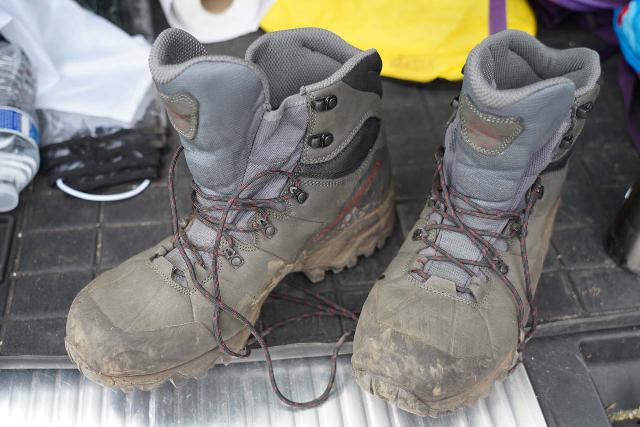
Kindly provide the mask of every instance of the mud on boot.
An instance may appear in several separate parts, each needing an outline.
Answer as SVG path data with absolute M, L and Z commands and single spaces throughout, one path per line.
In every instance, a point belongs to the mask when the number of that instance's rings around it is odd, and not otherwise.
M 369 294 L 357 325 L 352 362 L 356 382 L 366 391 L 386 399 L 407 411 L 421 415 L 436 416 L 473 403 L 487 394 L 493 382 L 506 376 L 517 361 L 520 350 L 535 326 L 536 318 L 533 298 L 547 250 L 570 154 L 599 90 L 600 68 L 598 54 L 585 48 L 561 50 L 551 49 L 523 32 L 504 31 L 486 39 L 470 53 L 464 69 L 465 76 L 455 115 L 448 126 L 443 147 L 439 148 L 432 193 L 418 220 L 393 261 Z
M 203 45 L 184 31 L 169 28 L 157 38 L 150 55 L 151 72 L 170 119 L 182 142 L 170 169 L 170 187 L 175 235 L 97 277 L 75 297 L 68 317 L 65 342 L 69 355 L 89 378 L 106 386 L 150 389 L 170 379 L 174 381 L 203 376 L 223 354 L 240 357 L 264 301 L 285 275 L 299 270 L 314 280 L 321 279 L 325 270 L 339 270 L 354 265 L 359 255 L 368 255 L 390 235 L 394 224 L 394 202 L 387 148 L 380 122 L 381 62 L 376 50 L 360 51 L 326 30 L 303 29 L 270 33 L 259 38 L 248 48 L 245 59 L 208 55 Z M 178 221 L 172 180 L 178 155 L 183 152 L 193 179 L 193 209 L 188 221 Z

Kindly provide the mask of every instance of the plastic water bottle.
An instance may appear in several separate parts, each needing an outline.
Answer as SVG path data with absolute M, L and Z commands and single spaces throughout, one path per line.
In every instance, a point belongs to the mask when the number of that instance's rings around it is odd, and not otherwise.
M 0 212 L 6 212 L 14 209 L 18 204 L 20 191 L 25 188 L 37 172 L 39 165 L 39 149 L 40 137 L 34 109 L 35 95 L 35 82 L 32 74 L 30 62 L 24 52 L 16 46 L 0 39 Z

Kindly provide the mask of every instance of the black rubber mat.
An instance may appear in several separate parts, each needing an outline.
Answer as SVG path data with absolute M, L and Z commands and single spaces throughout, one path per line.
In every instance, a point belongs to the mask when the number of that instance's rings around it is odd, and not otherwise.
M 639 425 L 637 413 L 640 401 L 640 328 L 621 328 L 588 333 L 561 335 L 536 339 L 529 343 L 524 362 L 549 427 L 561 426 L 565 427 L 600 426 L 629 427 Z
M 0 284 L 3 280 L 6 266 L 9 260 L 9 255 L 10 245 L 13 233 L 13 217 L 9 215 L 0 215 Z
M 10 215 L 15 221 L 8 264 L 0 286 L 0 303 L 2 307 L 0 356 L 33 356 L 64 355 L 63 338 L 66 312 L 75 294 L 98 273 L 116 265 L 130 256 L 158 242 L 171 232 L 166 179 L 159 180 L 140 196 L 132 200 L 108 204 L 98 204 L 71 199 L 48 187 L 44 179 L 38 178 L 22 196 L 21 207 Z M 602 241 L 607 227 L 621 203 L 625 192 L 640 168 L 640 161 L 626 134 L 622 101 L 615 79 L 618 56 L 604 62 L 604 83 L 599 100 L 582 134 L 573 160 L 537 299 L 543 323 L 538 336 L 640 324 L 640 279 L 614 265 L 604 251 Z M 433 152 L 440 142 L 450 110 L 449 102 L 459 91 L 459 84 L 438 81 L 428 85 L 413 85 L 384 80 L 383 123 L 390 144 L 396 188 L 398 226 L 385 248 L 359 263 L 356 267 L 338 274 L 328 274 L 324 282 L 314 285 L 298 274 L 286 277 L 280 292 L 297 292 L 285 285 L 308 286 L 355 311 L 361 307 L 375 278 L 381 273 L 397 251 L 403 235 L 409 231 L 425 201 L 434 167 Z M 331 318 L 314 318 L 295 323 L 270 335 L 267 340 L 272 345 L 306 342 L 331 342 L 354 324 Z M 595 38 L 577 28 L 541 33 L 541 40 L 555 47 L 600 46 Z M 307 309 L 278 301 L 269 301 L 264 306 L 261 324 L 268 324 Z M 241 56 L 249 43 L 256 38 L 255 34 L 225 44 L 208 46 L 210 51 Z M 183 166 L 179 186 L 183 211 L 188 203 L 188 177 Z

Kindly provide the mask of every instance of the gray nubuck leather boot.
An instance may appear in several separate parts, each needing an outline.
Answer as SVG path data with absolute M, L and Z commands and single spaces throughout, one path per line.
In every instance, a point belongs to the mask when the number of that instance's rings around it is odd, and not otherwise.
M 74 300 L 68 317 L 65 342 L 68 353 L 87 377 L 106 386 L 149 389 L 169 380 L 203 376 L 223 354 L 240 356 L 267 296 L 288 272 L 303 272 L 314 282 L 322 279 L 326 270 L 338 271 L 355 264 L 359 255 L 370 255 L 391 234 L 394 223 L 394 201 L 386 142 L 380 129 L 381 59 L 375 50 L 360 51 L 326 30 L 308 28 L 264 34 L 248 48 L 245 59 L 208 55 L 203 46 L 186 32 L 169 28 L 157 38 L 150 55 L 151 73 L 171 121 L 180 136 L 182 148 L 194 182 L 193 212 L 187 224 L 178 221 L 172 204 L 177 234 L 94 279 Z
M 361 388 L 416 414 L 435 416 L 474 402 L 486 394 L 493 382 L 505 376 L 515 364 L 520 350 L 533 328 L 526 328 L 528 322 L 535 326 L 533 298 L 549 242 L 570 152 L 598 93 L 600 72 L 598 54 L 588 49 L 552 50 L 524 32 L 506 31 L 489 37 L 471 51 L 465 66 L 465 76 L 456 112 L 447 128 L 444 145 L 437 153 L 437 166 L 432 193 L 416 224 L 395 258 L 369 294 L 357 324 L 352 361 L 354 375 Z

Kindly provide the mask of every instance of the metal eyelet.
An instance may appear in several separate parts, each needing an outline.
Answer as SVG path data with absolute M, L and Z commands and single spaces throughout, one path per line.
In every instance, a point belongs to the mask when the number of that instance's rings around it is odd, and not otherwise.
M 500 258 L 496 258 L 495 263 L 495 265 L 497 269 L 500 273 L 504 275 L 508 274 L 509 270 L 509 268 L 507 264 Z
M 593 108 L 594 103 L 590 101 L 577 107 L 576 112 L 576 117 L 581 118 L 579 119 L 584 119 L 587 115 Z
M 172 268 L 171 275 L 172 280 L 175 280 L 176 277 L 183 279 L 186 277 L 185 273 L 177 267 L 173 266 Z
M 535 185 L 534 191 L 538 193 L 538 200 L 540 200 L 543 198 L 544 194 L 544 187 L 541 182 L 538 181 Z
M 559 146 L 562 149 L 566 150 L 572 147 L 573 145 L 574 139 L 573 135 L 569 134 L 564 136 Z
M 435 242 L 438 233 L 436 229 L 429 229 L 428 231 L 421 228 L 415 229 L 412 235 L 412 240 L 415 241 L 419 241 L 419 240 L 431 242 Z
M 277 231 L 275 227 L 269 221 L 264 218 L 260 217 L 257 221 L 266 237 L 269 238 L 273 237 Z
M 522 225 L 517 221 L 513 221 L 511 224 L 510 228 L 513 235 L 516 235 L 520 233 L 522 229 Z
M 230 247 L 228 247 L 224 249 L 224 253 L 225 257 L 227 260 L 231 265 L 233 267 L 237 269 L 238 268 L 244 263 L 244 259 L 238 254 L 236 250 Z
M 459 104 L 459 96 L 455 96 L 450 102 L 450 106 L 454 109 L 457 109 Z
M 289 193 L 293 195 L 300 205 L 301 204 L 302 204 L 306 201 L 308 197 L 308 193 L 307 193 L 298 187 L 296 186 L 290 186 L 289 189 Z

